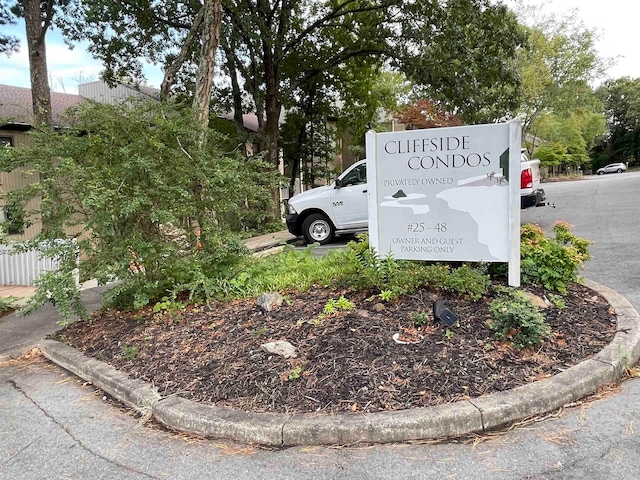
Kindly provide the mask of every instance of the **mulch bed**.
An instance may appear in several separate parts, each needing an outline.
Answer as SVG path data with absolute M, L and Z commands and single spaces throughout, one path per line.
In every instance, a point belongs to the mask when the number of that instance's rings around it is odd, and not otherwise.
M 315 287 L 304 293 L 289 293 L 281 307 L 266 313 L 253 300 L 189 307 L 175 315 L 156 313 L 149 309 L 137 312 L 106 311 L 95 314 L 91 320 L 73 323 L 57 334 L 56 338 L 130 375 L 154 384 L 162 395 L 177 394 L 189 399 L 256 412 L 370 412 L 436 405 L 509 389 L 556 374 L 595 354 L 611 341 L 616 331 L 616 316 L 609 304 L 593 291 L 581 285 L 573 284 L 564 300 L 567 306 L 561 310 L 553 306 L 545 310 L 546 320 L 552 330 L 552 337 L 537 349 L 519 350 L 494 340 L 488 325 L 488 303 L 493 299 L 493 292 L 476 302 L 454 295 L 422 289 L 380 307 L 369 292 L 354 292 Z M 398 344 L 392 339 L 393 333 L 404 332 L 412 326 L 411 315 L 426 311 L 431 319 L 416 332 L 424 338 L 416 344 Z M 449 328 L 431 316 L 432 303 L 437 298 L 444 299 L 448 307 L 460 317 L 459 325 Z M 289 359 L 264 351 L 260 345 L 274 340 L 286 340 L 297 348 L 297 357 Z M 337 300 L 342 294 L 356 305 L 353 310 L 320 318 L 324 306 L 330 299 Z M 531 292 L 541 297 L 547 295 L 540 288 Z

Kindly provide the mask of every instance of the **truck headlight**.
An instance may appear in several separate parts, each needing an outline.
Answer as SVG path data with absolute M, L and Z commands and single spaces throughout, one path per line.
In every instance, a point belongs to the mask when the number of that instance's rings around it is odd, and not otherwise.
M 288 215 L 289 214 L 297 214 L 297 212 L 295 208 L 291 204 L 287 204 Z

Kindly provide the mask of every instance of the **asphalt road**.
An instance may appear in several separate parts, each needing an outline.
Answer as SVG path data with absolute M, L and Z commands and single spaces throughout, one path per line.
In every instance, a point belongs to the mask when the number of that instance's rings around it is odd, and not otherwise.
M 640 478 L 640 422 L 640 380 L 631 380 L 596 397 L 543 419 L 492 436 L 435 444 L 411 444 L 362 447 L 263 449 L 186 437 L 145 424 L 75 377 L 41 360 L 11 362 L 0 366 L 0 480 L 69 479 L 354 479 L 630 479 Z M 584 272 L 587 277 L 616 289 L 639 308 L 638 254 L 640 228 L 637 209 L 640 204 L 640 174 L 628 173 L 594 178 L 579 182 L 545 185 L 549 200 L 556 203 L 557 208 L 540 208 L 523 212 L 523 221 L 535 221 L 547 229 L 558 219 L 574 223 L 574 233 L 595 240 L 592 248 L 593 258 Z

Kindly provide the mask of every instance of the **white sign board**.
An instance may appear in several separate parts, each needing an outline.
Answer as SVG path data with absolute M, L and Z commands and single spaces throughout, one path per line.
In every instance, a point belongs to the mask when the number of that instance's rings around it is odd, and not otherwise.
M 369 223 L 370 245 L 382 256 L 389 254 L 398 259 L 446 261 L 510 262 L 509 283 L 519 287 L 520 252 L 520 164 L 521 128 L 517 122 L 497 124 L 415 130 L 387 133 L 368 132 L 366 140 L 367 158 L 367 173 L 369 188 Z

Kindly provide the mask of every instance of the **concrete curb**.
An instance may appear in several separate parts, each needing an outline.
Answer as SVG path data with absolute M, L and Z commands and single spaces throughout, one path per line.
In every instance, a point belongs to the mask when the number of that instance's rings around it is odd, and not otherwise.
M 515 388 L 511 390 L 445 405 L 391 412 L 364 414 L 302 414 L 252 413 L 198 403 L 176 396 L 161 398 L 155 389 L 142 381 L 130 379 L 107 364 L 87 357 L 69 346 L 50 340 L 43 340 L 39 346 L 44 355 L 55 363 L 97 386 L 133 408 L 147 414 L 151 413 L 158 421 L 177 430 L 194 433 L 210 438 L 223 438 L 243 443 L 281 446 L 403 442 L 411 440 L 441 439 L 484 432 L 560 408 L 620 379 L 625 370 L 640 360 L 640 315 L 626 299 L 611 289 L 590 281 L 585 281 L 586 285 L 604 296 L 618 314 L 618 332 L 611 343 L 595 356 L 550 378 Z
M 96 386 L 130 407 L 145 415 L 151 414 L 156 403 L 162 399 L 156 389 L 144 381 L 136 379 L 131 379 L 126 375 L 105 363 L 88 357 L 68 345 L 52 340 L 42 340 L 38 346 L 45 357 L 62 367 Z

